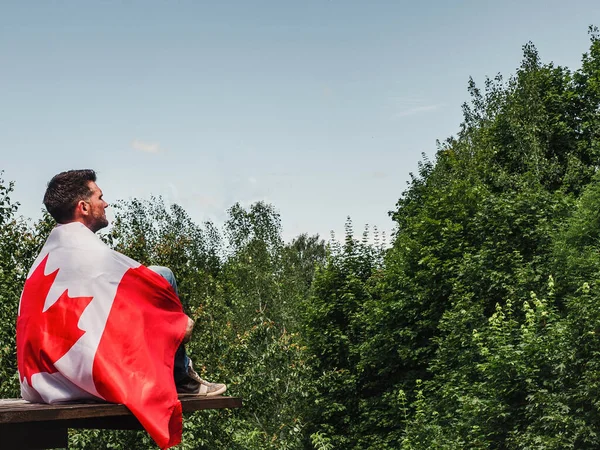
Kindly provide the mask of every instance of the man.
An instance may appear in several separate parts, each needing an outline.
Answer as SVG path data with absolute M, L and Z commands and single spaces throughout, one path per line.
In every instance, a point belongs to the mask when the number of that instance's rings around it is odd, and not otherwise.
M 55 175 L 49 183 L 44 198 L 45 207 L 58 224 L 48 237 L 28 276 L 21 299 L 17 324 L 17 353 L 22 396 L 29 401 L 50 403 L 75 400 L 100 399 L 127 404 L 162 449 L 175 445 L 181 437 L 181 406 L 177 400 L 177 393 L 213 396 L 224 393 L 226 385 L 206 382 L 196 374 L 183 346 L 191 337 L 194 322 L 183 313 L 177 294 L 177 286 L 171 270 L 156 266 L 151 270 L 106 246 L 94 233 L 108 225 L 105 210 L 108 206 L 99 187 L 94 170 L 72 170 Z

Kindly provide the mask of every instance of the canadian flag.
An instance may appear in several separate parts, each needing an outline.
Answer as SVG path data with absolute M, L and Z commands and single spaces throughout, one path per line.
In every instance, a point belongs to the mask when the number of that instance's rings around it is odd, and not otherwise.
M 20 301 L 17 323 L 17 355 L 22 397 L 31 402 L 51 403 L 88 400 L 101 400 L 125 404 L 133 413 L 159 446 L 164 449 L 179 444 L 182 431 L 182 414 L 173 377 L 174 355 L 185 334 L 187 320 L 177 296 L 166 280 L 139 263 L 109 248 L 90 230 L 82 224 L 76 222 L 58 226 L 53 230 L 29 272 Z

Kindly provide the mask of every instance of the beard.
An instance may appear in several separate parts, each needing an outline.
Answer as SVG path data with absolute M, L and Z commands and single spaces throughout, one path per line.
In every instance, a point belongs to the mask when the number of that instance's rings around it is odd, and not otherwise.
M 93 220 L 88 226 L 88 228 L 94 232 L 94 233 L 98 231 L 103 228 L 107 227 L 109 223 L 104 213 L 100 216 L 95 216 L 94 215 Z

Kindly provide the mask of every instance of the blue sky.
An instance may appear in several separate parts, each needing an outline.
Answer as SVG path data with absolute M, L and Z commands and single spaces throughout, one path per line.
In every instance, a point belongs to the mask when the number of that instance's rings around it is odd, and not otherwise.
M 513 74 L 521 61 L 521 45 L 533 41 L 543 61 L 578 69 L 582 53 L 589 49 L 588 25 L 600 23 L 600 2 L 596 1 L 373 1 L 326 0 L 314 1 L 76 1 L 12 2 L 0 0 L 0 164 L 4 179 L 16 181 L 15 199 L 21 202 L 20 214 L 37 219 L 46 182 L 57 172 L 74 168 L 95 168 L 107 201 L 156 195 L 183 206 L 194 220 L 222 223 L 231 204 L 266 200 L 280 211 L 286 240 L 303 232 L 328 238 L 331 229 L 342 238 L 346 216 L 351 216 L 358 232 L 367 223 L 389 232 L 394 227 L 386 212 L 393 209 L 423 153 L 434 156 L 436 139 L 442 140 L 458 132 L 469 75 L 481 86 L 488 76 Z

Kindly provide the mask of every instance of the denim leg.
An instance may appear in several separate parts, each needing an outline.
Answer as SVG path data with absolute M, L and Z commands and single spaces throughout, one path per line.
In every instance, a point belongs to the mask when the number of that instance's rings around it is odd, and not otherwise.
M 174 362 L 174 379 L 176 383 L 187 377 L 187 370 L 189 363 L 189 359 L 186 354 L 184 346 L 183 344 L 179 346 L 176 352 Z
M 189 363 L 189 359 L 185 352 L 184 344 L 181 344 L 177 350 L 175 355 L 174 366 L 174 379 L 176 383 L 187 376 L 187 368 Z M 167 280 L 171 285 L 178 296 L 177 282 L 174 275 L 170 268 L 162 266 L 149 266 L 148 268 L 156 273 L 157 273 Z
M 167 267 L 161 266 L 156 266 L 155 265 L 147 267 L 151 270 L 160 275 L 168 281 L 173 288 L 176 294 L 178 295 L 178 291 L 177 284 L 175 277 L 171 269 Z

